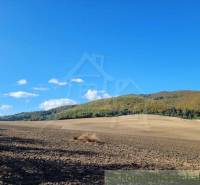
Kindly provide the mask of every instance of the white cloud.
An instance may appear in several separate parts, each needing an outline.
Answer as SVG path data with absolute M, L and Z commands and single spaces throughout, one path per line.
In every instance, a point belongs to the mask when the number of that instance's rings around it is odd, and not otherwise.
M 79 78 L 75 78 L 71 80 L 72 82 L 79 83 L 83 83 L 85 81 L 83 79 Z
M 17 84 L 22 85 L 26 85 L 28 83 L 26 79 L 20 79 L 22 80 L 18 80 L 17 83 Z
M 101 99 L 108 98 L 112 97 L 105 91 L 101 91 L 89 89 L 86 93 L 84 97 L 88 100 L 91 101 Z
M 33 90 L 40 91 L 47 91 L 48 89 L 49 88 L 41 87 L 34 87 Z
M 0 111 L 8 111 L 13 108 L 12 107 L 11 105 L 10 105 L 0 105 Z
M 75 105 L 76 103 L 76 102 L 70 99 L 64 98 L 62 99 L 52 99 L 44 102 L 40 104 L 40 109 L 44 110 L 48 110 L 59 107 L 64 106 L 71 105 Z
M 13 107 L 10 105 L 5 105 L 7 104 L 3 105 L 0 105 L 0 116 L 3 116 L 9 114 L 10 111 Z
M 11 92 L 4 95 L 7 96 L 15 98 L 26 98 L 38 96 L 38 94 L 31 93 L 29 92 L 21 91 L 17 91 L 15 92 Z
M 64 86 L 67 85 L 67 82 L 61 82 L 57 79 L 53 78 L 49 80 L 48 83 L 60 86 Z

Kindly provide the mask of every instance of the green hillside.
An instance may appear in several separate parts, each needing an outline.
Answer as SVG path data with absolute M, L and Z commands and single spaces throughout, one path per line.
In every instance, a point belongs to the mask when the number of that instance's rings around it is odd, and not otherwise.
M 51 120 L 56 119 L 58 113 L 71 108 L 75 106 L 64 106 L 62 107 L 61 107 L 49 110 L 50 111 L 44 111 L 28 112 L 23 112 L 18 114 L 6 116 L 0 117 L 0 121 L 22 121 L 20 120 L 29 121 L 34 121 L 47 120 Z
M 73 106 L 69 107 L 64 107 L 47 111 L 28 113 L 23 113 L 11 116 L 3 117 L 0 119 L 5 120 L 7 117 L 7 120 L 32 120 L 63 119 L 87 118 L 96 117 L 107 117 L 124 115 L 135 114 L 154 114 L 170 116 L 179 117 L 187 119 L 195 119 L 200 118 L 200 91 L 176 91 L 174 92 L 162 92 L 154 94 L 136 95 L 129 95 L 99 100 L 80 105 Z
M 116 116 L 132 114 L 138 114 L 142 113 L 149 114 L 155 114 L 180 117 L 191 119 L 196 118 L 200 118 L 200 92 L 194 91 L 178 91 L 174 92 L 162 92 L 154 94 L 144 95 L 131 95 L 123 96 L 91 102 L 86 104 L 77 106 L 73 108 L 59 112 L 57 115 L 57 119 L 69 119 L 74 118 L 93 117 Z

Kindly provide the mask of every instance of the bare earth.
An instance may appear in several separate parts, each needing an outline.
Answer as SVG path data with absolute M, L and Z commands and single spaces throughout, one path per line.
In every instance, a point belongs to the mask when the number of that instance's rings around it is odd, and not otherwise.
M 57 121 L 33 122 L 0 122 L 0 184 L 95 184 L 104 184 L 104 170 L 131 169 L 196 169 L 200 170 L 200 121 L 196 120 L 182 120 L 182 119 L 148 115 L 136 115 L 134 116 L 125 116 L 114 118 L 103 118 Z M 87 132 L 95 133 L 101 141 L 96 143 L 88 143 L 75 140 L 73 138 Z

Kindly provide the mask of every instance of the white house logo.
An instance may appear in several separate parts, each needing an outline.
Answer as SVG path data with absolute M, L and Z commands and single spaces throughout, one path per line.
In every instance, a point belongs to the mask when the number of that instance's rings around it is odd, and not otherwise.
M 79 89 L 78 91 L 76 90 L 77 95 L 84 95 L 88 88 L 89 89 L 97 89 L 100 91 L 110 92 L 108 91 L 112 88 L 112 96 L 116 96 L 127 93 L 127 90 L 134 92 L 138 94 L 143 94 L 144 92 L 137 84 L 133 79 L 125 79 L 117 80 L 112 76 L 105 71 L 104 66 L 105 62 L 105 58 L 103 55 L 89 54 L 85 53 L 81 58 L 79 62 L 69 71 L 67 77 L 66 75 L 65 79 L 70 79 L 76 77 L 80 77 L 78 78 L 84 79 L 84 83 L 81 84 Z M 70 96 L 73 91 L 73 86 L 69 84 L 68 91 L 68 96 Z

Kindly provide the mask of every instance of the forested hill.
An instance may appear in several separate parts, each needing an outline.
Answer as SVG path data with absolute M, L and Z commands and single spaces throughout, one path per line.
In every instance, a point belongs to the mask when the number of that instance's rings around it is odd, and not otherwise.
M 200 118 L 200 91 L 176 91 L 174 92 L 162 92 L 153 94 L 137 95 L 128 95 L 99 100 L 80 105 L 63 107 L 55 109 L 48 111 L 44 111 L 28 113 L 22 113 L 14 115 L 2 117 L 1 116 L 0 120 L 34 120 L 65 119 L 85 118 L 98 117 L 107 117 L 124 115 L 137 114 L 154 114 L 170 116 L 179 117 L 189 119 L 196 119 Z

